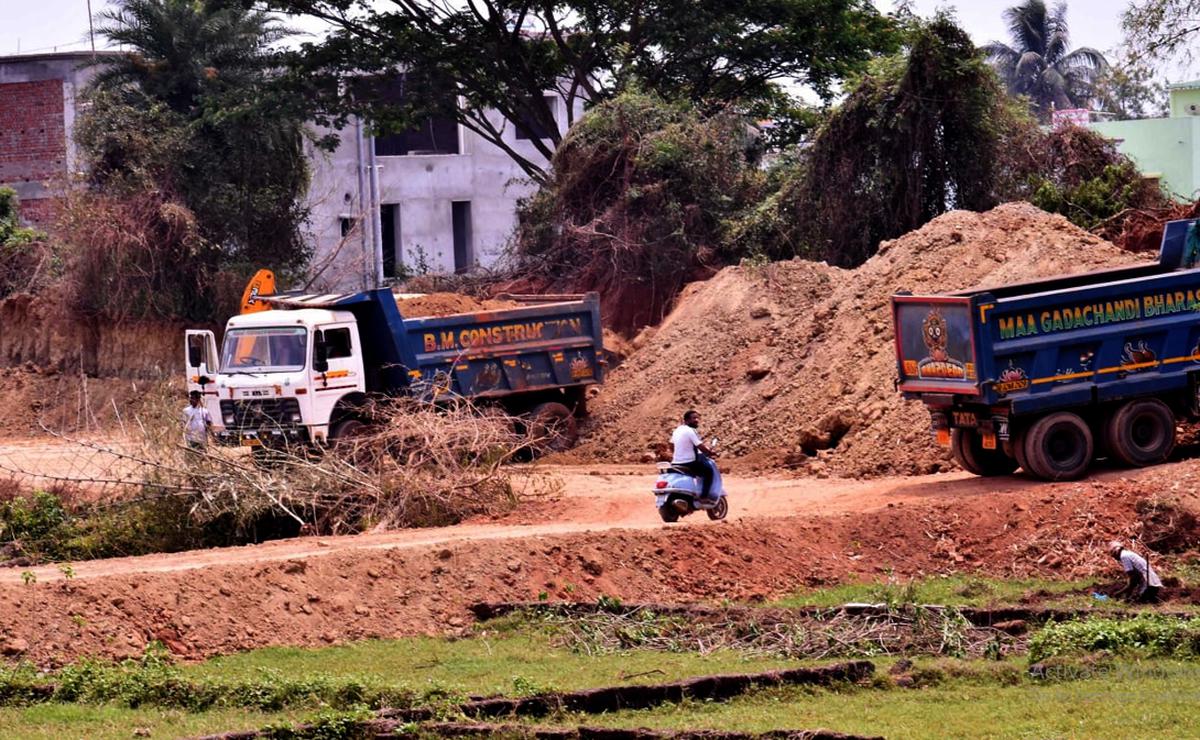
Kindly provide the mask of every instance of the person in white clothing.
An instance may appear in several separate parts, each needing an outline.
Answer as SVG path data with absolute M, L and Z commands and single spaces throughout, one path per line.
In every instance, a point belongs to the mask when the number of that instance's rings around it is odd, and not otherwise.
M 1161 580 L 1145 558 L 1124 547 L 1121 541 L 1111 541 L 1109 545 L 1109 554 L 1120 563 L 1122 568 L 1128 575 L 1128 583 L 1113 596 L 1126 597 L 1132 601 L 1147 603 L 1157 602 L 1159 590 L 1162 586 Z
M 700 415 L 695 410 L 688 410 L 683 417 L 683 423 L 672 432 L 671 443 L 673 453 L 672 464 L 702 479 L 702 498 L 708 498 L 714 478 L 711 465 L 706 458 L 714 455 L 704 444 L 697 430 L 700 422 Z
M 189 405 L 183 410 L 184 440 L 187 446 L 194 449 L 204 449 L 207 443 L 212 421 L 210 413 L 202 404 L 202 394 L 198 391 L 191 391 L 189 395 Z

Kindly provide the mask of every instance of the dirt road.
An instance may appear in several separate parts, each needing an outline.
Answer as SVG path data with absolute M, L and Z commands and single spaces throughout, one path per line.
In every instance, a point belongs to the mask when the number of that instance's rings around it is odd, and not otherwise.
M 358 551 L 422 548 L 481 540 L 503 540 L 625 529 L 663 529 L 651 493 L 656 474 L 648 466 L 616 465 L 608 466 L 552 466 L 535 468 L 524 485 L 532 491 L 554 491 L 534 495 L 516 510 L 502 516 L 456 526 L 337 537 L 306 537 L 248 546 L 73 563 L 74 580 L 117 575 L 176 572 L 221 565 L 264 563 Z M 907 502 L 928 502 L 1024 490 L 1038 484 L 1020 477 L 984 480 L 961 472 L 931 476 L 866 480 L 730 476 L 725 481 L 731 502 L 729 521 L 807 515 L 859 514 Z M 42 468 L 51 469 L 61 445 L 43 443 L 18 447 L 0 446 L 0 456 L 22 454 L 36 461 Z M 22 584 L 24 571 L 32 571 L 40 583 L 63 579 L 61 568 L 50 565 L 28 569 L 0 568 L 0 584 Z M 687 518 L 671 527 L 713 526 L 704 514 Z

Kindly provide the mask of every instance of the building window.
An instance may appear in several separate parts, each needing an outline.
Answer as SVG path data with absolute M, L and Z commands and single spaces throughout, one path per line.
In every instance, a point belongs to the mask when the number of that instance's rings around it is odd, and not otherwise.
M 529 114 L 516 122 L 516 136 L 517 140 L 546 139 L 550 138 L 550 133 L 546 127 Z M 555 131 L 557 134 L 557 109 L 558 97 L 553 95 L 545 95 L 543 99 L 555 123 Z
M 339 217 L 339 229 L 341 238 L 345 239 L 352 233 L 356 225 L 355 219 L 348 217 Z
M 452 206 L 452 220 L 455 273 L 467 272 L 474 267 L 474 257 L 472 239 L 471 201 L 453 201 Z
M 397 278 L 397 269 L 399 249 L 399 204 L 381 204 L 380 209 L 381 235 L 382 266 L 384 278 Z
M 458 127 L 457 121 L 448 115 L 427 117 L 420 125 L 404 131 L 383 134 L 374 138 L 376 156 L 435 155 L 460 154 Z
M 419 94 L 439 111 L 423 119 L 410 129 L 389 129 L 385 127 L 372 139 L 376 156 L 395 156 L 437 154 L 460 154 L 458 123 L 456 117 L 457 103 L 452 84 L 444 80 L 423 77 L 415 78 L 401 74 L 390 77 L 373 77 L 359 79 L 354 93 L 360 98 L 369 98 L 386 106 L 394 104 L 399 112 L 408 93 Z M 421 87 L 414 92 L 408 89 L 410 85 Z

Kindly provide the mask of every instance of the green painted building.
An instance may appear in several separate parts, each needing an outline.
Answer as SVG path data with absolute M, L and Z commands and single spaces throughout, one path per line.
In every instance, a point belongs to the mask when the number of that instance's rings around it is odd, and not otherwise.
M 1167 191 L 1181 198 L 1192 200 L 1200 193 L 1200 80 L 1170 85 L 1170 117 L 1164 118 L 1118 121 L 1095 121 L 1087 124 L 1093 129 L 1117 142 L 1119 150 L 1134 160 L 1147 177 L 1158 179 Z

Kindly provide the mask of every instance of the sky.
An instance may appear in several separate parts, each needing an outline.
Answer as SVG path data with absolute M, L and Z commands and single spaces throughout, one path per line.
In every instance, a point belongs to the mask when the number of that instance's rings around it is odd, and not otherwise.
M 0 55 L 88 49 L 88 0 L 0 0 Z M 1073 46 L 1090 46 L 1105 52 L 1115 50 L 1121 43 L 1120 15 L 1130 0 L 1074 0 L 1068 4 L 1068 22 Z M 929 15 L 941 8 L 953 10 L 959 22 L 978 44 L 994 41 L 1008 41 L 1002 15 L 1004 9 L 1014 4 L 1016 0 L 914 0 L 910 5 L 919 15 Z M 113 0 L 90 0 L 93 13 L 114 5 Z M 892 0 L 874 0 L 882 11 L 889 11 L 894 4 Z M 103 39 L 97 39 L 97 48 L 103 48 Z M 311 24 L 299 24 L 313 29 Z

